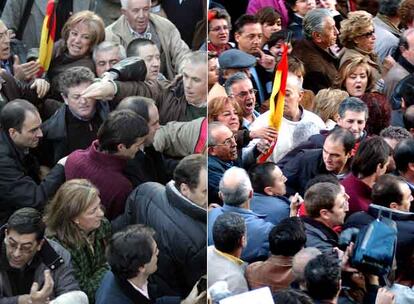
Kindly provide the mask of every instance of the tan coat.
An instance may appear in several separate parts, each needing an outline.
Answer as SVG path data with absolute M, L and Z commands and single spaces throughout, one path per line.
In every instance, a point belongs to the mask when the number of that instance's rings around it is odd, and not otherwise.
M 178 74 L 186 55 L 190 52 L 190 50 L 186 43 L 182 40 L 179 32 L 175 26 L 167 19 L 151 13 L 150 16 L 150 23 L 155 29 L 160 41 L 162 49 L 159 53 L 164 53 L 165 59 L 165 67 L 161 67 L 161 70 L 167 70 L 167 75 L 165 75 L 168 79 L 172 80 L 176 74 Z M 120 44 L 127 48 L 128 45 L 134 38 L 128 25 L 126 18 L 122 15 L 119 19 L 107 27 L 106 28 L 106 40 L 112 41 Z

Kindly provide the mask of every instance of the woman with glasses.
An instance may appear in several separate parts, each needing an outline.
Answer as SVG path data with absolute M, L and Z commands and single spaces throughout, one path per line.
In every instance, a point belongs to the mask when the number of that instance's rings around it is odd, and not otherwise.
M 100 203 L 99 192 L 90 182 L 84 179 L 74 179 L 66 182 L 60 187 L 52 201 L 47 206 L 45 211 L 46 235 L 59 243 L 71 253 L 74 271 L 80 287 L 88 296 L 90 303 L 94 303 L 95 293 L 104 275 L 109 268 L 105 256 L 105 251 L 107 243 L 111 235 L 110 223 L 105 217 Z
M 208 51 L 212 51 L 216 52 L 218 56 L 223 52 L 234 47 L 229 43 L 231 24 L 231 20 L 229 14 L 223 9 L 218 8 L 214 8 L 209 10 L 208 15 L 208 42 L 207 47 Z
M 375 35 L 373 19 L 372 15 L 365 11 L 356 11 L 348 13 L 348 18 L 341 22 L 340 42 L 344 47 L 339 54 L 340 60 L 340 68 L 347 61 L 356 56 L 364 56 L 371 69 L 374 83 L 381 79 L 381 66 L 380 68 L 378 57 L 374 49 L 376 39 Z

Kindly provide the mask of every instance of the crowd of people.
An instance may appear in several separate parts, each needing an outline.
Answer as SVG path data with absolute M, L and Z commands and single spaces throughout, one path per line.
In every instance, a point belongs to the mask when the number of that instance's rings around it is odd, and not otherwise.
M 207 52 L 198 50 L 206 38 L 206 20 L 207 4 L 203 1 L 164 2 L 147 0 L 58 1 L 19 1 L 1 1 L 0 36 L 0 227 L 0 303 L 38 304 L 53 303 L 202 303 L 206 301 L 206 292 L 203 288 L 206 273 L 207 159 L 204 154 L 207 144 Z M 49 12 L 46 7 L 54 2 L 53 19 L 57 25 L 48 39 L 54 40 L 50 66 L 41 65 L 39 59 L 45 47 L 41 42 L 43 20 Z
M 360 303 L 367 304 L 414 303 L 414 164 L 414 0 L 343 1 L 327 0 L 244 0 L 240 1 L 204 0 L 79 0 L 54 2 L 55 36 L 50 65 L 40 64 L 42 27 L 48 1 L 0 0 L 0 205 L 0 303 L 36 304 L 53 303 L 213 303 L 263 287 L 270 289 L 274 303 Z M 288 59 L 283 111 L 279 127 L 275 128 L 272 108 L 279 95 L 271 99 L 276 71 L 286 51 Z M 389 233 L 372 246 L 360 239 L 377 236 L 377 221 Z M 356 260 L 361 247 L 389 260 Z
M 414 103 L 414 0 L 349 1 L 321 0 L 252 0 L 235 3 L 213 0 L 209 6 L 207 43 L 201 48 L 208 51 L 208 247 L 207 252 L 208 274 L 208 292 L 212 303 L 262 287 L 269 287 L 275 303 L 414 303 L 414 208 L 413 204 L 414 178 L 411 172 L 414 159 L 413 120 Z M 280 127 L 276 124 L 271 104 L 282 100 L 276 96 L 273 100 L 272 91 L 278 84 L 275 72 L 286 51 L 288 62 L 283 110 Z M 374 222 L 392 224 L 395 235 L 395 246 L 385 247 L 387 235 L 377 232 Z M 387 266 L 367 253 L 369 251 L 391 256 Z M 367 257 L 358 260 L 362 247 Z M 367 241 L 377 233 L 377 243 Z

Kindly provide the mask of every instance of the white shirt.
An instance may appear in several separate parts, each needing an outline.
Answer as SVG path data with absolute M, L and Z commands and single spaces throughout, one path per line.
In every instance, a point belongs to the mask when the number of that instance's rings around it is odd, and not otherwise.
M 278 137 L 277 142 L 272 155 L 269 160 L 276 163 L 284 157 L 292 148 L 294 139 L 293 138 L 293 133 L 297 125 L 301 122 L 312 122 L 321 130 L 326 128 L 325 124 L 320 117 L 313 113 L 304 109 L 302 111 L 302 115 L 299 121 L 291 121 L 282 116 L 282 121 Z M 251 124 L 250 130 L 256 130 L 262 127 L 268 126 L 269 116 L 270 110 L 257 117 L 256 120 Z M 258 139 L 250 141 L 249 146 L 254 143 L 254 146 L 258 141 Z

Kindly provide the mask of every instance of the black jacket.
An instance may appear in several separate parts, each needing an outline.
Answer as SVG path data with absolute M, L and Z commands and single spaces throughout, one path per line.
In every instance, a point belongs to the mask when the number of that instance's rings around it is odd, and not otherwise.
M 379 209 L 382 209 L 382 216 L 387 217 L 391 214 L 392 218 L 396 223 L 398 232 L 397 237 L 397 249 L 396 253 L 397 265 L 397 273 L 400 274 L 403 272 L 411 276 L 411 280 L 414 280 L 414 275 L 412 262 L 412 258 L 414 258 L 414 213 L 408 212 L 404 212 L 383 207 L 371 203 L 367 212 L 362 211 L 352 214 L 346 221 L 343 228 L 344 230 L 348 228 L 355 227 L 360 229 L 367 225 L 378 217 Z M 404 278 L 407 278 L 404 273 Z
M 156 298 L 163 296 L 179 296 L 184 297 L 188 295 L 193 286 L 202 275 L 206 274 L 206 222 L 207 214 L 206 210 L 196 205 L 180 194 L 172 181 L 165 186 L 152 182 L 142 184 L 131 193 L 127 201 L 125 210 L 128 224 L 142 223 L 151 227 L 156 231 L 156 239 L 159 250 L 158 269 L 151 278 L 157 286 Z
M 61 184 L 65 182 L 64 167 L 61 165 L 55 165 L 42 182 L 39 177 L 39 167 L 36 158 L 29 153 L 25 154 L 21 151 L 17 149 L 13 142 L 5 132 L 1 130 L 0 135 L 0 225 L 4 224 L 12 213 L 16 210 L 23 207 L 32 207 L 40 210 L 44 205 L 55 193 Z
M 48 165 L 52 165 L 56 164 L 59 160 L 73 151 L 68 151 L 68 145 L 66 123 L 65 117 L 66 117 L 67 106 L 65 105 L 59 108 L 54 115 L 47 120 L 42 124 L 43 140 L 42 138 L 41 149 L 42 157 Z M 104 121 L 109 113 L 109 105 L 105 102 L 101 101 L 96 104 L 96 110 L 102 121 Z
M 138 186 L 143 183 L 151 181 L 160 183 L 165 185 L 169 181 L 172 179 L 172 173 L 174 169 L 178 163 L 178 160 L 166 160 L 160 152 L 156 151 L 152 145 L 144 149 L 144 152 L 140 150 L 136 153 L 134 159 L 128 161 L 127 166 L 124 171 L 125 174 L 132 183 L 134 188 Z
M 302 196 L 304 196 L 305 188 L 309 180 L 320 174 L 333 174 L 326 170 L 323 160 L 322 153 L 322 149 L 310 149 L 308 150 L 302 150 L 285 165 L 282 170 L 287 179 L 286 184 L 287 194 L 286 192 L 286 197 L 293 195 L 297 192 Z

